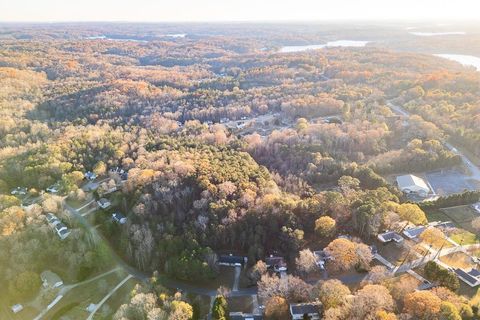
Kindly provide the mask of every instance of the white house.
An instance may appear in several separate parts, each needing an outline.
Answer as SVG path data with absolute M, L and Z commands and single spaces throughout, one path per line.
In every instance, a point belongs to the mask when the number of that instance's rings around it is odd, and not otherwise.
M 399 189 L 403 192 L 407 194 L 411 194 L 412 193 L 424 196 L 428 195 L 431 191 L 430 188 L 424 180 L 414 175 L 409 174 L 409 175 L 398 176 L 396 179 Z
M 43 287 L 46 289 L 52 289 L 57 288 L 63 285 L 63 282 L 60 277 L 56 274 L 49 270 L 45 270 L 47 271 L 42 272 L 40 276 L 42 281 Z

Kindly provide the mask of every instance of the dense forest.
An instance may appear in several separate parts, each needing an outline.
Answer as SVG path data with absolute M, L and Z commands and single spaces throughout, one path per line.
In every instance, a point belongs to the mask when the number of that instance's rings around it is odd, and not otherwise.
M 341 268 L 370 269 L 371 255 L 364 245 L 386 230 L 400 230 L 405 221 L 415 224 L 425 224 L 425 213 L 416 205 L 407 203 L 402 194 L 383 177 L 390 174 L 425 171 L 461 165 L 461 158 L 441 143 L 450 138 L 472 153 L 480 157 L 480 74 L 433 56 L 369 46 L 362 48 L 338 48 L 292 53 L 278 53 L 281 44 L 296 44 L 292 32 L 281 36 L 266 27 L 257 36 L 245 37 L 232 25 L 221 34 L 200 33 L 179 37 L 162 36 L 179 30 L 165 25 L 159 32 L 122 34 L 103 25 L 93 31 L 86 27 L 17 29 L 4 25 L 0 45 L 0 247 L 3 253 L 0 257 L 0 279 L 15 297 L 27 296 L 34 278 L 51 262 L 67 263 L 78 281 L 84 279 L 107 264 L 103 248 L 65 213 L 60 196 L 45 196 L 40 203 L 26 208 L 9 192 L 19 186 L 28 188 L 28 196 L 36 198 L 42 190 L 58 182 L 68 199 L 79 202 L 87 197 L 80 188 L 86 170 L 106 177 L 110 168 L 121 167 L 129 174 L 116 196 L 118 208 L 128 216 L 128 223 L 122 229 L 111 223 L 100 228 L 119 254 L 137 269 L 152 275 L 154 270 L 185 281 L 200 281 L 216 277 L 216 252 L 235 252 L 248 256 L 248 268 L 258 268 L 258 262 L 274 252 L 285 257 L 292 266 L 298 258 L 309 258 L 308 248 L 321 249 L 326 245 L 333 255 L 349 249 L 360 256 L 354 259 L 339 256 L 338 261 L 348 260 Z M 446 288 L 417 292 L 412 285 L 384 285 L 377 279 L 369 280 L 356 292 L 333 280 L 312 286 L 291 275 L 292 291 L 273 291 L 278 280 L 263 274 L 256 279 L 267 309 L 274 315 L 286 301 L 302 302 L 320 298 L 330 319 L 395 319 L 394 313 L 429 319 L 451 312 L 465 317 L 473 311 L 467 301 Z M 145 288 L 137 288 L 137 294 L 150 303 L 137 318 L 134 300 L 117 312 L 116 319 L 147 319 L 147 314 L 184 314 L 172 319 L 191 319 L 193 312 L 180 298 L 156 295 Z M 43 213 L 54 212 L 74 226 L 74 234 L 60 245 L 48 228 Z M 413 115 L 405 118 L 393 113 L 388 103 L 400 104 Z M 346 233 L 355 235 L 355 239 L 336 243 L 335 236 Z M 303 42 L 315 40 L 315 34 L 305 34 Z M 90 38 L 106 34 L 115 39 Z M 419 304 L 429 304 L 422 312 Z

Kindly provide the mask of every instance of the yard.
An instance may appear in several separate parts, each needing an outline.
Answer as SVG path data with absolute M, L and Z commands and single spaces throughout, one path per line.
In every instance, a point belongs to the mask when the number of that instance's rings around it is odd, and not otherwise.
M 474 267 L 476 266 L 468 255 L 462 252 L 456 252 L 445 256 L 440 257 L 440 261 L 448 265 L 453 268 L 459 268 L 469 270 Z
M 447 219 L 448 220 L 452 221 L 460 228 L 473 232 L 471 225 L 471 221 L 475 218 L 479 216 L 477 212 L 472 208 L 468 204 L 463 206 L 459 206 L 447 208 L 440 209 L 440 211 L 444 213 Z
M 97 280 L 76 287 L 69 291 L 58 304 L 53 307 L 43 318 L 46 319 L 60 319 L 60 317 L 67 316 L 71 319 L 86 319 L 89 313 L 85 310 L 90 303 L 97 303 L 126 276 L 125 272 L 119 271 L 107 275 Z M 101 308 L 99 312 L 103 311 Z M 119 300 L 121 297 L 117 297 Z

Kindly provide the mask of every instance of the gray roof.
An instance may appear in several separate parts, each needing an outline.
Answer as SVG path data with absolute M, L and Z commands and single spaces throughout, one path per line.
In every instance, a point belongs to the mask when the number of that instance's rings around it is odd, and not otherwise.
M 393 231 L 389 231 L 378 235 L 379 239 L 385 242 L 394 241 L 399 242 L 403 241 L 403 238 L 398 233 Z
M 62 282 L 61 278 L 55 273 L 49 270 L 45 270 L 47 271 L 43 271 L 40 276 L 42 281 L 47 282 L 48 285 L 52 286 L 56 284 L 57 283 Z
M 429 193 L 430 189 L 424 180 L 414 175 L 409 174 L 409 175 L 398 176 L 396 179 L 398 185 L 400 189 L 409 188 L 413 186 L 420 188 Z
M 434 226 L 441 228 L 455 228 L 455 224 L 454 223 L 450 221 L 447 221 L 445 222 L 438 223 L 437 225 Z
M 307 314 L 312 314 L 319 313 L 319 305 L 317 304 L 309 303 L 305 303 L 303 304 L 291 304 L 290 307 L 292 314 L 302 315 Z
M 467 273 L 474 277 L 478 278 L 480 275 L 480 271 L 476 269 L 473 269 Z
M 410 238 L 415 238 L 419 236 L 426 228 L 425 226 L 421 226 L 419 227 L 415 227 L 407 229 L 403 231 L 404 235 L 405 235 Z
M 475 277 L 471 276 L 470 274 L 466 272 L 461 269 L 458 268 L 454 270 L 457 275 L 463 280 L 472 286 L 473 286 L 477 285 L 479 280 Z
M 260 315 L 248 314 L 240 312 L 230 312 L 229 317 L 230 320 L 262 320 L 264 316 Z
M 220 255 L 218 261 L 219 263 L 232 264 L 244 264 L 245 262 L 245 257 L 241 256 L 225 255 Z

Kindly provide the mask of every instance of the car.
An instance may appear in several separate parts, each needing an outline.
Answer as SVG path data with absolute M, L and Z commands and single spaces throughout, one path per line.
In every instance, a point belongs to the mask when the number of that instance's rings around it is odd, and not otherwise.
M 24 309 L 23 305 L 19 304 L 16 304 L 11 307 L 12 312 L 16 314 L 17 313 L 18 313 Z
M 59 192 L 60 190 L 60 188 L 58 184 L 53 184 L 55 185 L 50 186 L 47 188 L 46 189 L 47 192 L 55 194 Z
M 11 191 L 11 194 L 14 195 L 26 195 L 28 191 L 27 188 L 23 187 L 17 187 Z

